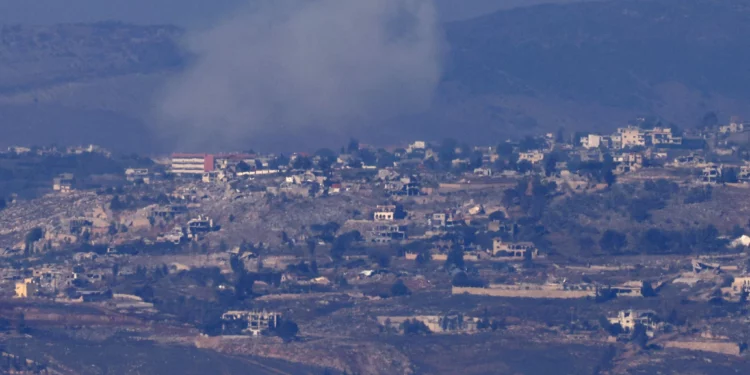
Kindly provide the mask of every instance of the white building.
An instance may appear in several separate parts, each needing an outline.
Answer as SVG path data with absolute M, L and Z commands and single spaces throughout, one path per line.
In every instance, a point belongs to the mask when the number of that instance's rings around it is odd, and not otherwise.
M 653 311 L 647 310 L 638 310 L 630 309 L 628 310 L 619 311 L 618 315 L 615 317 L 608 318 L 610 324 L 619 324 L 625 333 L 630 333 L 635 329 L 636 325 L 641 324 L 646 328 L 646 332 L 649 337 L 653 337 L 654 332 L 657 328 L 657 324 L 653 321 L 656 315 Z
M 147 183 L 149 182 L 149 170 L 144 168 L 129 168 L 125 170 L 126 179 L 131 182 L 140 179 Z
M 657 127 L 647 131 L 647 138 L 652 145 L 675 144 L 682 144 L 682 137 L 677 137 L 673 135 L 671 128 L 663 128 Z
M 581 138 L 580 140 L 581 146 L 588 149 L 593 148 L 599 148 L 602 143 L 602 136 L 597 134 L 590 134 L 586 136 Z
M 425 150 L 426 148 L 426 142 L 422 141 L 416 141 L 414 142 L 408 146 L 407 151 L 409 153 L 413 152 L 417 150 Z
M 396 207 L 392 205 L 378 205 L 373 215 L 374 221 L 379 222 L 387 222 L 395 220 L 395 213 Z
M 519 162 L 524 160 L 528 161 L 532 164 L 536 164 L 540 162 L 544 159 L 544 153 L 540 151 L 536 150 L 532 151 L 519 153 Z

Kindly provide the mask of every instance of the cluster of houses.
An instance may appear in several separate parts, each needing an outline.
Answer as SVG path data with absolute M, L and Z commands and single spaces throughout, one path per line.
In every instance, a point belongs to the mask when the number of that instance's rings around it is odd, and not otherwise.
M 519 226 L 496 197 L 495 203 L 467 201 L 459 206 L 443 205 L 448 194 L 488 188 L 494 195 L 517 185 L 519 177 L 533 175 L 556 183 L 557 188 L 583 193 L 592 184 L 591 177 L 570 167 L 574 162 L 611 166 L 611 172 L 620 175 L 634 174 L 650 166 L 696 170 L 696 183 L 750 182 L 750 167 L 740 160 L 738 148 L 725 140 L 750 128 L 737 119 L 710 134 L 679 133 L 672 127 L 633 125 L 624 127 L 609 135 L 593 134 L 577 135 L 573 143 L 553 134 L 534 138 L 533 142 L 503 143 L 497 147 L 457 146 L 451 149 L 419 140 L 403 147 L 380 150 L 361 145 L 334 155 L 296 153 L 288 157 L 250 153 L 220 154 L 175 154 L 152 169 L 128 168 L 124 171 L 125 186 L 138 186 L 166 196 L 166 200 L 143 207 L 116 210 L 99 199 L 95 209 L 46 226 L 40 240 L 55 248 L 81 244 L 103 244 L 114 254 L 116 246 L 137 238 L 142 244 L 163 243 L 178 245 L 190 241 L 201 243 L 213 233 L 222 230 L 216 221 L 233 219 L 207 215 L 200 208 L 203 201 L 213 199 L 199 190 L 213 188 L 229 205 L 244 194 L 257 193 L 267 198 L 312 199 L 333 195 L 374 197 L 382 203 L 358 208 L 366 214 L 342 223 L 338 235 L 349 229 L 360 231 L 364 247 L 404 246 L 419 240 L 429 244 L 429 260 L 445 262 L 456 248 L 467 262 L 492 262 L 499 267 L 507 263 L 524 267 L 547 257 L 534 242 L 516 240 Z M 83 302 L 112 297 L 106 285 L 116 277 L 111 269 L 77 272 L 69 265 L 64 270 L 42 266 L 12 276 L 16 297 L 59 296 L 74 286 Z M 595 298 L 600 295 L 602 285 L 586 282 L 558 282 L 536 283 L 508 281 L 481 286 L 453 285 L 452 293 L 505 297 L 542 298 Z M 282 315 L 272 311 L 227 311 L 222 317 L 223 333 L 261 335 L 276 327 Z M 482 323 L 478 318 L 433 315 L 414 317 L 384 317 L 378 321 L 387 327 L 404 327 L 404 323 L 416 319 L 434 332 L 475 332 Z M 231 259 L 239 259 L 249 269 L 273 268 L 276 272 L 300 263 L 300 256 L 272 255 L 261 259 L 253 252 L 223 249 L 223 258 L 215 260 L 227 269 Z M 608 320 L 628 334 L 642 325 L 650 337 L 660 328 L 651 311 L 622 310 Z M 312 286 L 331 286 L 330 276 L 311 275 L 303 277 L 286 271 L 280 282 Z M 606 289 L 617 296 L 642 297 L 645 283 L 626 280 Z M 750 278 L 736 272 L 732 283 L 721 292 L 736 299 L 750 292 Z M 53 178 L 52 191 L 69 196 L 77 184 L 73 174 L 66 173 Z M 489 240 L 472 242 L 450 237 L 455 227 L 472 227 L 477 235 L 485 235 Z M 357 277 L 367 280 L 386 274 L 381 270 L 364 270 Z M 278 245 L 278 249 L 306 242 L 302 235 Z M 419 261 L 424 249 L 419 252 L 404 251 L 405 260 Z M 17 154 L 54 152 L 16 148 L 9 151 Z M 65 152 L 107 152 L 93 146 Z M 696 273 L 719 268 L 699 263 Z M 78 253 L 80 257 L 97 257 L 94 253 Z M 727 179 L 730 169 L 735 174 L 732 182 Z M 407 213 L 403 203 L 413 204 Z M 464 270 L 451 269 L 456 275 Z

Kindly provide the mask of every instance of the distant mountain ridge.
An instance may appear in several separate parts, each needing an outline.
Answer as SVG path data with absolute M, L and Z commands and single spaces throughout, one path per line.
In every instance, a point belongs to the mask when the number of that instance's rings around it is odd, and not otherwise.
M 180 67 L 185 57 L 177 41 L 182 34 L 182 30 L 173 26 L 136 26 L 113 22 L 104 22 L 91 24 L 66 24 L 54 26 L 0 26 L 0 93 L 15 92 L 62 83 L 129 74 L 146 74 Z
M 706 111 L 718 111 L 723 119 L 733 115 L 750 116 L 750 24 L 750 0 L 713 1 L 709 0 L 625 0 L 566 4 L 548 4 L 501 11 L 473 19 L 445 24 L 446 36 L 450 50 L 442 87 L 433 113 L 427 115 L 419 132 L 429 128 L 445 131 L 460 129 L 459 134 L 473 134 L 478 142 L 487 136 L 504 137 L 521 132 L 549 131 L 562 127 L 569 129 L 609 130 L 639 115 L 657 115 L 683 126 L 693 126 Z
M 609 105 L 647 107 L 652 87 L 659 83 L 678 82 L 705 92 L 714 92 L 750 99 L 750 69 L 747 62 L 750 57 L 750 0 L 711 1 L 707 0 L 678 0 L 642 1 L 585 2 L 572 5 L 543 5 L 500 12 L 467 21 L 447 24 L 448 41 L 452 47 L 451 64 L 445 80 L 458 80 L 477 93 L 503 92 L 525 94 L 541 91 L 552 91 L 566 98 L 596 100 Z
M 371 142 L 387 143 L 408 138 L 439 138 L 451 136 L 470 141 L 493 143 L 510 136 L 558 129 L 610 130 L 638 114 L 656 114 L 683 126 L 692 126 L 706 111 L 718 111 L 723 118 L 735 114 L 750 118 L 750 0 L 626 0 L 534 6 L 505 10 L 472 19 L 444 24 L 448 50 L 443 80 L 431 110 L 421 114 L 353 130 L 352 135 Z M 135 26 L 110 22 L 42 27 L 8 26 L 0 27 L 0 125 L 7 136 L 0 138 L 0 148 L 14 143 L 95 142 L 118 149 L 166 151 L 170 148 L 152 138 L 149 115 L 153 108 L 153 98 L 170 75 L 181 70 L 189 59 L 179 44 L 184 31 L 173 26 Z

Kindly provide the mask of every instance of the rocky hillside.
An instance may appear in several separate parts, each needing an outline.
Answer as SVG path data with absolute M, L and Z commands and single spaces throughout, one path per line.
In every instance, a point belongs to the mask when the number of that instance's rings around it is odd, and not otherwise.
M 147 74 L 177 68 L 182 64 L 184 56 L 175 41 L 181 32 L 178 28 L 167 26 L 151 26 L 145 27 L 128 25 L 117 23 L 97 23 L 64 25 L 46 27 L 6 26 L 0 28 L 0 93 L 12 93 L 64 83 L 73 82 L 131 74 Z

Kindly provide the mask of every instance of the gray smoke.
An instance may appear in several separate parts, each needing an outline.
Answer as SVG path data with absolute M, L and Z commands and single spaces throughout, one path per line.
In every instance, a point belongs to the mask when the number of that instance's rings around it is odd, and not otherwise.
M 186 137 L 185 142 L 210 138 L 228 145 L 240 139 L 301 135 L 350 134 L 359 126 L 366 126 L 397 116 L 422 111 L 429 106 L 440 77 L 441 37 L 436 13 L 432 0 L 266 0 L 249 7 L 213 29 L 188 39 L 188 49 L 197 56 L 195 62 L 168 86 L 159 107 L 164 120 Z

